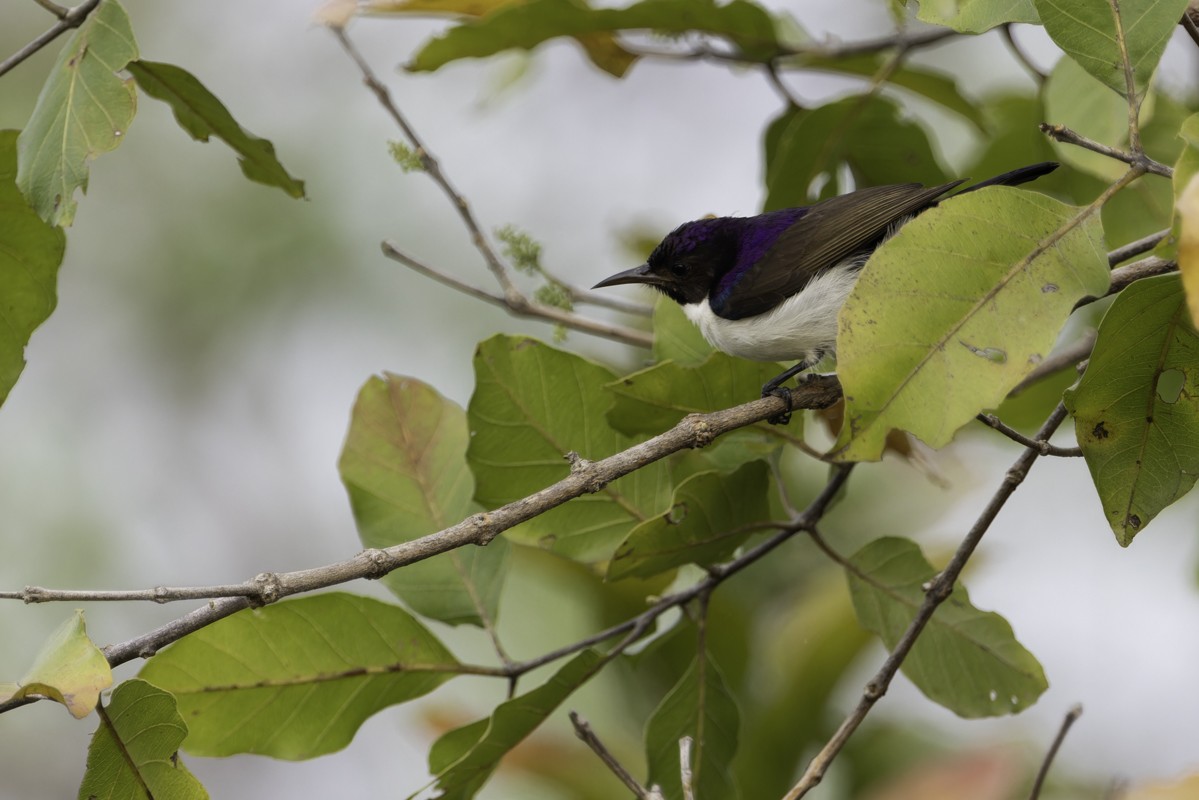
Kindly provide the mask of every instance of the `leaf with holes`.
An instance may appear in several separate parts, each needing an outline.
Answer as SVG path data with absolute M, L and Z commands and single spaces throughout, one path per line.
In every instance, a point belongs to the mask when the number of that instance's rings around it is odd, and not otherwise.
M 190 730 L 184 748 L 195 755 L 214 756 L 254 753 L 290 760 L 311 758 L 345 748 L 365 719 L 384 708 L 425 695 L 455 675 L 460 666 L 449 651 L 411 615 L 397 607 L 368 598 L 342 593 L 327 593 L 282 602 L 256 610 L 245 610 L 188 635 L 151 659 L 139 676 L 174 695 Z
M 1066 405 L 1075 418 L 1076 433 L 1109 523 L 1119 543 L 1125 547 L 1160 511 L 1190 491 L 1199 476 L 1199 335 L 1190 319 L 1179 275 L 1164 275 L 1135 282 L 1120 293 L 1104 317 L 1088 367 L 1078 386 L 1065 394 Z
M 1039 662 L 1016 639 L 1009 623 L 996 613 L 982 611 L 971 605 L 965 588 L 959 584 L 937 610 L 903 662 L 902 671 L 926 696 L 962 717 L 975 718 L 1017 713 L 1032 704 L 1049 687 Z M 885 537 L 869 543 L 850 558 L 847 573 L 854 606 L 862 625 L 880 636 L 888 649 L 893 649 L 910 626 L 925 598 L 923 586 L 936 577 L 937 572 L 925 559 L 916 543 L 903 538 Z

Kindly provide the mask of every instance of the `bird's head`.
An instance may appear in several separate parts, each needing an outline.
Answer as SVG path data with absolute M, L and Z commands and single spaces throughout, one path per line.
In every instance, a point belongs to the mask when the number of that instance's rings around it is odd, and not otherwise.
M 723 217 L 703 219 L 683 224 L 670 233 L 654 250 L 645 264 L 613 275 L 596 284 L 594 288 L 626 284 L 645 284 L 660 290 L 680 304 L 698 303 L 707 297 L 719 278 L 736 263 L 740 247 L 739 219 Z

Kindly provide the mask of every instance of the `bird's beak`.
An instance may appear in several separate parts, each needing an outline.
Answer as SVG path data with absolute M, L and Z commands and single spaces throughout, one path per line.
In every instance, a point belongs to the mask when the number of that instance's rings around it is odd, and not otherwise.
M 596 284 L 593 289 L 625 284 L 639 284 L 658 285 L 662 283 L 661 278 L 650 271 L 650 265 L 646 263 L 638 267 L 620 272 L 605 279 Z

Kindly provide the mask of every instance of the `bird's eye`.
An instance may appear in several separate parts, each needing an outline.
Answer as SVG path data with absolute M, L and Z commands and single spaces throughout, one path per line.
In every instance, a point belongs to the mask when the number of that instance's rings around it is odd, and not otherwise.
M 670 271 L 673 276 L 677 278 L 682 278 L 687 276 L 690 271 L 690 267 L 684 263 L 675 263 L 670 267 Z

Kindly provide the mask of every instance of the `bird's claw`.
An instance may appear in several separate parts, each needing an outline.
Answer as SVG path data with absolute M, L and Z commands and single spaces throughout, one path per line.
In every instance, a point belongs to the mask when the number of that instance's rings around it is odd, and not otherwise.
M 775 386 L 763 389 L 763 397 L 773 396 L 782 399 L 785 403 L 788 409 L 774 416 L 770 417 L 767 421 L 773 425 L 785 425 L 789 423 L 792 415 L 791 408 L 791 393 L 790 389 L 784 386 Z

